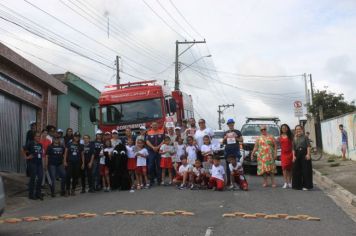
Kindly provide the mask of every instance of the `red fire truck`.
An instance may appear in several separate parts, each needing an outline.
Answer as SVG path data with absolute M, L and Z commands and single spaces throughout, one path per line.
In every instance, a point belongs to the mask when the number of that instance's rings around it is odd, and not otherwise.
M 161 129 L 167 120 L 176 122 L 181 125 L 182 120 L 194 117 L 192 101 L 191 96 L 186 94 L 181 91 L 171 91 L 168 87 L 157 84 L 156 80 L 146 81 L 106 86 L 99 98 L 99 106 L 98 111 L 94 106 L 90 111 L 90 118 L 92 122 L 96 122 L 101 130 L 105 132 L 117 129 L 120 133 L 127 128 L 131 128 L 134 132 L 138 132 L 140 125 L 149 128 L 152 122 L 157 122 Z

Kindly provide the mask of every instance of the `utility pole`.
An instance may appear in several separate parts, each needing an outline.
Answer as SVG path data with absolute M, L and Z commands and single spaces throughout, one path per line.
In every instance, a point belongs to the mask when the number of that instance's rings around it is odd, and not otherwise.
M 234 104 L 222 104 L 224 105 L 219 105 L 218 108 L 218 120 L 219 130 L 221 130 L 222 129 L 221 124 L 222 124 L 221 120 L 221 116 L 223 112 L 224 111 L 228 108 L 230 107 L 234 107 Z M 225 109 L 222 109 L 223 108 Z
M 307 77 L 306 73 L 305 72 L 303 75 L 305 84 L 305 100 L 306 106 L 309 105 L 310 101 L 308 93 Z
M 312 74 L 309 74 L 310 81 L 310 85 L 311 89 L 310 88 L 311 92 L 311 98 L 310 105 L 313 105 L 314 92 L 313 87 Z
M 204 41 L 178 41 L 177 39 L 176 43 L 176 47 L 175 62 L 175 91 L 179 91 L 180 90 L 179 81 L 179 56 L 186 52 L 188 50 L 193 46 L 198 43 L 206 43 L 205 38 Z M 190 44 L 190 46 L 183 51 L 184 52 L 179 53 L 179 45 L 182 44 Z
M 120 67 L 120 60 L 119 62 L 120 57 L 118 56 L 116 56 L 116 84 L 120 84 L 120 70 L 119 65 Z

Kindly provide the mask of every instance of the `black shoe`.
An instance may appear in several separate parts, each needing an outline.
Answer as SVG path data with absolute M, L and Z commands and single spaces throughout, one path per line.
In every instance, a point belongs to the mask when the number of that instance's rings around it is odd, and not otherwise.
M 51 197 L 54 198 L 56 197 L 56 194 L 55 193 L 51 193 Z
M 82 189 L 80 193 L 82 194 L 86 193 L 85 189 Z
M 65 191 L 62 191 L 60 194 L 60 196 L 65 196 Z
M 71 191 L 71 196 L 75 196 L 76 194 L 75 195 L 75 190 L 73 188 Z
M 90 188 L 88 192 L 90 193 L 94 193 L 96 191 L 92 189 L 91 190 Z
M 29 196 L 29 199 L 32 200 L 37 200 L 37 198 L 33 196 Z
M 36 198 L 42 201 L 44 200 L 43 196 L 41 195 L 39 196 L 36 197 Z

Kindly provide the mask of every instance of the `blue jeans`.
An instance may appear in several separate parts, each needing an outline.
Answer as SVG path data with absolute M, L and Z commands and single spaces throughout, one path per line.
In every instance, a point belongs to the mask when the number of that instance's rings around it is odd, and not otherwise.
M 100 168 L 99 159 L 94 159 L 92 167 L 92 182 L 91 186 L 96 190 L 100 189 L 101 187 L 101 178 L 99 168 Z
M 41 186 L 43 175 L 43 167 L 42 162 L 40 163 L 34 163 L 30 161 L 28 162 L 29 172 L 29 177 L 30 175 L 29 184 L 29 196 L 30 198 L 35 197 L 40 197 L 41 195 Z M 36 181 L 37 178 L 37 183 Z
M 224 152 L 224 156 L 226 163 L 226 171 L 227 183 L 229 184 L 231 180 L 230 179 L 231 175 L 229 166 L 228 157 L 229 155 L 233 155 L 235 156 L 237 161 L 240 161 L 241 155 L 240 150 L 234 149 L 232 150 L 227 150 L 229 151 L 225 150 Z
M 49 165 L 48 169 L 49 173 L 52 183 L 51 188 L 51 192 L 52 194 L 55 193 L 55 189 L 56 177 L 58 176 L 61 180 L 61 193 L 64 193 L 65 191 L 66 175 L 65 170 L 63 165 L 62 164 L 60 165 Z
M 161 181 L 161 175 L 160 160 L 161 158 L 159 153 L 152 150 L 149 150 L 148 161 L 148 165 L 150 180 L 151 184 L 155 183 L 154 182 L 155 177 L 156 177 L 159 184 Z

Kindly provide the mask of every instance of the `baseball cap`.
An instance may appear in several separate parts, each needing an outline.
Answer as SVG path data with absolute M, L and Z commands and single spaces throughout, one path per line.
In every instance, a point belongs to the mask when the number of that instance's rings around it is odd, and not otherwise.
M 63 130 L 61 129 L 57 129 L 57 133 L 63 133 Z
M 114 134 L 118 134 L 118 131 L 115 129 L 114 128 L 111 132 L 112 134 L 116 133 Z
M 96 131 L 96 135 L 100 134 L 100 135 L 104 133 L 99 129 Z
M 80 137 L 82 135 L 78 132 L 75 132 L 73 136 Z
M 110 135 L 111 133 L 107 131 L 106 133 L 105 131 L 105 135 Z
M 38 122 L 34 121 L 30 121 L 30 126 L 36 124 Z
M 167 128 L 174 128 L 174 123 L 172 122 L 167 122 L 166 125 Z
M 227 124 L 231 123 L 235 123 L 234 119 L 231 118 L 227 120 Z
M 175 127 L 175 130 L 181 130 L 181 127 L 177 127 L 179 126 Z
M 146 130 L 146 127 L 144 126 L 140 126 L 140 128 L 138 129 L 142 130 Z

